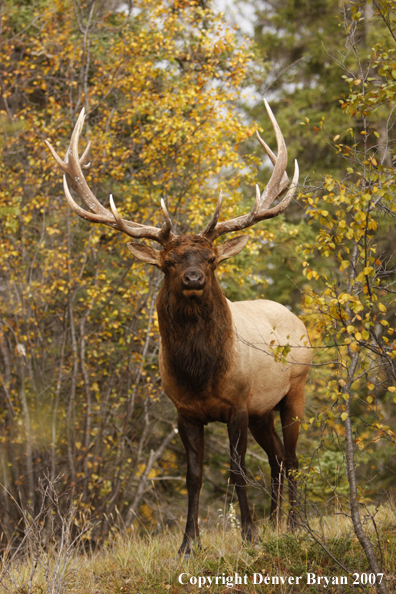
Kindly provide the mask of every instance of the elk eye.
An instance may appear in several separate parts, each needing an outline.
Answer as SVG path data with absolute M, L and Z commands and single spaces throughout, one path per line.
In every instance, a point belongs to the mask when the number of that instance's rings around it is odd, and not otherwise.
M 168 259 L 165 260 L 165 265 L 168 267 L 172 266 L 173 262 Z
M 210 264 L 214 262 L 216 258 L 215 257 L 211 257 L 208 261 Z

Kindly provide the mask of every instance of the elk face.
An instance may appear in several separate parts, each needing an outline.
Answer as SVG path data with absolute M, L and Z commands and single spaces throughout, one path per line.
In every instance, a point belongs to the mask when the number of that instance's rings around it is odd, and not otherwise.
M 195 237 L 172 241 L 161 255 L 162 264 L 161 268 L 164 273 L 170 288 L 171 292 L 188 299 L 196 299 L 202 297 L 205 291 L 209 290 L 212 283 L 213 274 L 216 266 L 216 254 L 210 243 L 206 239 Z
M 183 236 L 168 243 L 164 250 L 160 251 L 146 245 L 134 243 L 127 244 L 132 254 L 140 260 L 154 265 L 161 269 L 172 294 L 176 295 L 180 298 L 192 299 L 196 300 L 212 292 L 215 279 L 214 271 L 221 262 L 239 253 L 245 246 L 248 240 L 248 236 L 241 236 L 233 238 L 217 246 L 212 246 L 211 242 L 200 235 L 194 236 Z

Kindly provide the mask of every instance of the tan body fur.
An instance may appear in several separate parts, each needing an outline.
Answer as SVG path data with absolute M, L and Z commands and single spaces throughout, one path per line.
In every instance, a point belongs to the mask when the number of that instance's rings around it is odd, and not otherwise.
M 273 410 L 290 390 L 292 386 L 304 385 L 311 358 L 309 341 L 305 327 L 301 320 L 286 308 L 278 303 L 267 300 L 245 301 L 233 303 L 227 300 L 233 323 L 232 341 L 230 345 L 230 357 L 229 368 L 222 380 L 202 394 L 192 398 L 186 389 L 175 382 L 174 377 L 169 371 L 166 354 L 161 344 L 159 357 L 162 382 L 165 392 L 182 416 L 198 418 L 204 424 L 215 421 L 227 423 L 235 410 L 245 410 L 250 418 L 258 418 Z M 276 345 L 290 345 L 291 349 L 287 357 L 287 363 L 276 361 L 273 350 Z M 301 402 L 295 404 L 299 410 L 301 419 L 304 406 L 304 392 L 302 388 L 301 393 Z

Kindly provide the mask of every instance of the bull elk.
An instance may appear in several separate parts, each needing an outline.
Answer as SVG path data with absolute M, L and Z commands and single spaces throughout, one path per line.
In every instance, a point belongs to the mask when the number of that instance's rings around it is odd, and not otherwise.
M 274 166 L 270 181 L 261 195 L 257 185 L 254 206 L 249 214 L 219 222 L 222 200 L 221 192 L 213 215 L 203 231 L 196 235 L 175 235 L 165 202 L 160 200 L 165 223 L 159 228 L 122 219 L 110 194 L 110 213 L 96 198 L 88 186 L 82 171 L 90 145 L 79 158 L 78 143 L 85 117 L 83 109 L 74 128 L 65 161 L 59 157 L 48 141 L 48 147 L 62 171 L 64 191 L 69 205 L 81 217 L 91 222 L 105 224 L 134 238 L 153 240 L 162 245 L 161 251 L 140 243 L 127 243 L 132 254 L 141 261 L 158 267 L 165 276 L 156 302 L 161 340 L 159 360 L 163 389 L 177 409 L 179 432 L 187 454 L 188 513 L 185 531 L 179 554 L 189 556 L 194 543 L 199 544 L 198 511 L 204 451 L 204 425 L 213 421 L 227 423 L 230 446 L 230 472 L 239 500 L 243 539 L 255 540 L 255 530 L 249 509 L 246 492 L 245 457 L 248 429 L 267 454 L 271 470 L 271 514 L 277 518 L 285 468 L 288 479 L 290 507 L 289 523 L 295 522 L 296 483 L 294 475 L 298 466 L 296 448 L 304 406 L 304 388 L 310 362 L 309 340 L 304 324 L 284 306 L 268 300 L 245 301 L 233 303 L 227 300 L 215 275 L 216 268 L 223 261 L 238 254 L 249 240 L 247 235 L 234 237 L 220 244 L 212 243 L 222 235 L 247 228 L 265 219 L 272 218 L 283 212 L 292 200 L 298 180 L 297 161 L 291 185 L 286 173 L 287 151 L 284 139 L 271 108 L 264 102 L 276 136 L 278 151 L 277 157 L 257 133 L 258 139 Z M 274 358 L 273 349 L 277 345 L 290 345 L 286 364 Z M 279 410 L 282 424 L 283 444 L 274 426 L 273 410 Z M 90 211 L 81 208 L 74 200 L 69 190 L 68 181 Z M 272 205 L 290 186 L 277 206 Z

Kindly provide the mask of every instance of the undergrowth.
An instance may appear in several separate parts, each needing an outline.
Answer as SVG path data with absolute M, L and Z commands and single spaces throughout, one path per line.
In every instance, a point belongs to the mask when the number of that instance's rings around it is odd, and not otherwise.
M 15 594 L 155 594 L 159 593 L 186 594 L 205 592 L 249 594 L 258 593 L 307 594 L 319 592 L 333 593 L 363 591 L 352 583 L 358 579 L 369 580 L 369 572 L 364 554 L 354 534 L 349 520 L 345 516 L 333 515 L 321 519 L 322 541 L 332 556 L 350 570 L 349 574 L 335 562 L 318 542 L 301 530 L 291 534 L 283 528 L 276 530 L 267 522 L 259 527 L 260 543 L 256 546 L 250 546 L 242 543 L 238 529 L 232 525 L 205 531 L 202 536 L 202 546 L 191 559 L 179 559 L 177 552 L 181 539 L 181 532 L 165 530 L 159 535 L 139 535 L 118 533 L 102 551 L 76 554 L 70 561 L 65 582 L 55 590 L 48 590 L 48 578 L 39 567 L 31 581 L 32 565 L 38 561 L 34 555 L 24 559 L 23 567 L 16 562 L 2 575 L 1 592 Z M 383 561 L 383 569 L 390 591 L 396 591 L 396 517 L 394 511 L 384 506 L 377 515 L 377 528 L 381 546 L 378 555 Z M 363 587 L 369 592 L 375 592 L 374 588 L 368 584 Z M 341 584 L 342 575 L 348 584 Z

